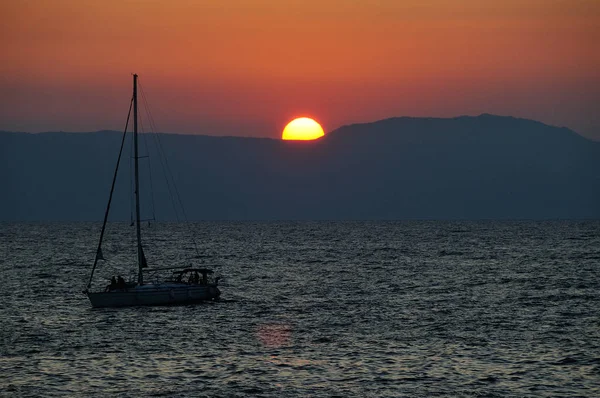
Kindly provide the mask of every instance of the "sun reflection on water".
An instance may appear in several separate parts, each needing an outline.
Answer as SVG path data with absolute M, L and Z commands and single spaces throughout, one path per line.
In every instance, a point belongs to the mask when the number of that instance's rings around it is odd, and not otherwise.
M 268 348 L 277 348 L 289 345 L 291 341 L 292 331 L 292 327 L 288 324 L 281 324 L 271 323 L 269 324 L 262 324 L 257 327 L 257 336 L 262 345 Z

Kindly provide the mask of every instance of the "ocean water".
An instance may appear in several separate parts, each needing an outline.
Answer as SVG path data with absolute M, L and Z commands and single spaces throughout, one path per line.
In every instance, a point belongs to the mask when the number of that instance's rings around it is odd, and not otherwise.
M 324 397 L 539 396 L 600 396 L 600 221 L 499 222 L 406 222 L 298 222 L 163 224 L 144 225 L 146 255 L 151 268 L 192 264 L 213 267 L 221 277 L 222 301 L 190 306 L 108 309 L 92 309 L 82 291 L 87 283 L 100 228 L 100 224 L 0 224 L 0 396 L 113 396 Z M 103 257 L 93 282 L 101 290 L 113 274 L 127 275 L 135 269 L 133 230 L 128 224 L 109 224 Z M 197 253 L 190 235 L 197 236 Z

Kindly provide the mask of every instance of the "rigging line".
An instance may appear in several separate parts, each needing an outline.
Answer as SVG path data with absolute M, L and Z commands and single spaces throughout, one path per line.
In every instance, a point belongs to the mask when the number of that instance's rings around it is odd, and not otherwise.
M 133 208 L 134 204 L 133 199 L 133 175 L 132 171 L 133 149 L 133 134 L 131 134 L 131 139 L 129 144 L 130 146 L 128 168 L 129 184 L 128 188 L 129 198 L 130 214 L 130 218 L 127 230 L 127 235 L 130 239 L 129 240 L 129 245 L 128 249 L 132 248 L 134 239 L 132 234 L 133 230 L 130 227 L 134 225 L 133 216 Z
M 152 218 L 155 222 L 155 204 L 152 174 L 151 168 L 150 153 L 148 145 L 148 138 L 145 136 L 148 134 L 142 134 L 143 141 L 145 146 L 146 152 L 148 159 L 147 159 L 149 178 L 150 195 L 151 199 Z M 143 128 L 143 121 L 142 124 L 142 131 L 144 131 Z M 144 120 L 140 117 L 140 121 Z M 152 128 L 150 125 L 150 129 Z
M 163 159 L 164 155 L 161 154 L 159 149 L 159 160 L 165 181 L 167 186 L 176 220 L 178 223 L 180 220 L 179 213 L 177 209 L 176 204 L 175 196 L 173 187 L 171 187 L 172 183 L 168 177 L 167 169 L 165 165 L 165 160 Z M 159 144 L 156 139 L 156 134 L 152 133 L 153 137 L 155 141 L 155 145 L 160 148 Z
M 200 257 L 200 255 L 197 244 L 195 239 L 184 207 L 179 192 L 169 165 L 167 157 L 164 153 L 164 149 L 157 133 L 154 133 L 154 135 L 157 139 L 160 149 L 163 153 L 164 158 L 166 166 L 173 183 L 178 201 L 183 215 L 185 220 L 185 224 L 188 230 L 188 232 L 192 240 L 197 256 Z M 154 131 L 156 131 L 154 120 L 150 111 L 150 107 L 147 101 L 143 88 L 140 85 L 140 89 L 142 94 L 142 98 L 145 104 L 149 116 L 149 120 Z
M 87 289 L 91 288 L 91 284 L 96 266 L 98 261 L 102 257 L 101 250 L 102 242 L 106 226 L 113 195 L 114 190 L 117 177 L 118 169 L 120 162 L 124 144 L 133 105 L 134 98 L 132 97 L 125 126 L 118 157 L 112 182 L 108 201 L 107 206 L 104 217 L 103 224 L 95 257 L 94 263 L 87 286 L 86 293 Z
M 155 130 L 154 124 L 149 109 L 149 105 L 146 99 L 141 83 L 138 83 L 139 85 L 142 101 L 150 123 L 151 132 L 157 148 L 159 161 L 164 176 L 171 201 L 171 202 L 177 223 L 180 221 L 179 214 L 177 210 L 176 205 L 175 196 L 171 187 L 171 183 L 169 180 L 168 176 L 164 162 L 166 162 L 166 157 L 163 153 L 161 157 L 161 149 L 160 144 L 157 140 L 157 134 L 152 130 Z
M 135 205 L 134 196 L 135 186 L 133 169 L 134 155 L 134 136 L 135 135 L 131 134 L 130 146 L 129 169 L 130 184 L 129 188 L 130 202 L 130 220 L 129 227 L 133 227 L 135 225 L 134 216 L 134 211 Z M 130 246 L 132 259 L 135 259 L 137 256 L 137 250 L 136 233 L 135 228 L 129 228 Z
M 150 164 L 150 153 L 148 147 L 146 134 L 144 134 L 144 129 L 143 118 L 140 116 L 139 120 L 141 127 L 141 136 L 145 146 L 146 150 L 146 155 L 148 167 L 149 177 L 149 181 L 151 204 L 152 214 L 152 218 L 154 221 L 155 217 L 154 194 L 152 182 L 152 176 Z M 141 158 L 139 155 L 137 159 Z
M 134 183 L 133 178 L 132 167 L 134 152 L 134 138 L 132 133 L 131 138 L 130 145 L 129 168 L 128 173 L 129 171 L 130 182 L 129 186 L 130 206 L 130 226 L 134 226 L 134 218 L 133 214 L 134 202 Z
M 129 227 L 134 226 L 134 217 L 133 213 L 134 203 L 134 187 L 133 174 L 132 169 L 134 146 L 134 138 L 132 133 L 131 135 L 130 146 L 129 167 L 128 171 L 129 179 L 129 185 L 128 189 L 129 193 L 130 217 Z M 135 230 L 131 228 L 128 228 L 130 241 L 129 239 L 130 248 L 134 254 L 137 247 L 135 241 Z
M 168 162 L 168 159 L 164 150 L 160 137 L 156 132 L 156 128 L 155 124 L 154 119 L 151 112 L 150 107 L 144 92 L 143 87 L 140 86 L 143 101 L 147 110 L 149 120 L 153 129 L 158 145 L 159 150 L 162 151 L 167 170 L 171 178 L 178 202 L 182 213 L 184 217 L 185 223 L 195 248 L 197 254 L 199 257 L 199 251 L 193 233 L 189 224 L 190 224 L 182 202 L 181 195 L 180 195 L 172 172 Z
M 138 120 L 140 124 L 140 129 L 138 132 L 141 138 L 141 142 L 142 140 L 145 144 L 146 150 L 146 158 L 149 158 L 149 153 L 147 143 L 147 138 L 145 132 L 143 121 L 143 117 L 140 116 Z M 155 236 L 153 236 L 152 231 L 149 227 L 146 235 L 147 236 L 146 243 L 147 247 L 153 246 L 156 247 L 156 243 Z M 152 212 L 154 217 L 154 203 L 153 192 L 151 188 L 150 190 L 151 201 L 152 207 Z M 150 226 L 150 219 L 147 219 L 148 223 L 148 227 Z M 151 174 L 150 173 L 150 182 L 149 187 L 152 183 L 151 178 Z M 141 158 L 138 153 L 138 160 Z

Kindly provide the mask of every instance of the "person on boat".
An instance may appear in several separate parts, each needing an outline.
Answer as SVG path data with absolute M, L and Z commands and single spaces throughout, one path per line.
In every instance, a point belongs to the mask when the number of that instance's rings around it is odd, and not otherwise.
M 114 290 L 116 287 L 116 281 L 114 275 L 111 279 L 111 280 L 110 284 L 106 286 L 105 291 L 106 292 L 108 292 Z
M 124 279 L 119 275 L 117 281 L 117 287 L 120 289 L 125 289 L 126 286 L 125 283 Z
M 199 282 L 199 276 L 198 271 L 195 271 L 194 276 L 194 284 L 198 284 Z
M 193 274 L 190 273 L 188 280 L 188 284 L 191 284 L 189 285 L 193 284 L 194 281 Z

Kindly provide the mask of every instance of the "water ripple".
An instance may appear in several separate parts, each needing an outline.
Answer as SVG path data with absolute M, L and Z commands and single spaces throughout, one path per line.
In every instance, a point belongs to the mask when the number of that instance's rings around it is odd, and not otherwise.
M 92 309 L 81 291 L 87 279 L 99 228 L 97 224 L 0 224 L 0 318 L 0 395 L 13 396 L 115 395 L 120 397 L 255 396 L 269 397 L 424 396 L 600 396 L 600 322 L 598 317 L 600 222 L 432 222 L 376 222 L 200 223 L 193 226 L 201 245 L 200 257 L 187 242 L 186 229 L 176 224 L 153 224 L 145 252 L 151 266 L 200 264 L 212 267 L 223 275 L 223 301 L 192 306 L 112 309 Z M 125 224 L 109 224 L 105 258 L 97 272 L 100 287 L 114 274 L 129 275 L 135 260 L 134 231 Z

